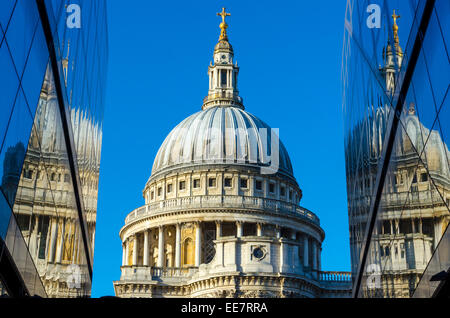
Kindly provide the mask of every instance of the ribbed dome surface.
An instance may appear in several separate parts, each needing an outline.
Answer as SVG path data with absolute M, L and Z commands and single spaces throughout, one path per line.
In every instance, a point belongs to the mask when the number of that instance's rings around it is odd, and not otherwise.
M 271 162 L 271 131 L 269 126 L 256 117 L 237 107 L 213 107 L 194 114 L 184 120 L 170 132 L 157 153 L 152 170 L 152 175 L 164 169 L 178 165 L 201 164 L 218 164 L 223 163 L 256 166 L 269 166 Z M 280 140 L 279 145 L 279 171 L 286 173 L 293 176 L 292 167 L 287 151 Z

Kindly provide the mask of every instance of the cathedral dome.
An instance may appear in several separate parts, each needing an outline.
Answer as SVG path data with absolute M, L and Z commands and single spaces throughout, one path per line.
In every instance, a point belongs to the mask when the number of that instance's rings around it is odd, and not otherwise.
M 288 154 L 283 144 L 279 141 L 279 160 L 271 160 L 272 145 L 278 145 L 271 138 L 272 131 L 268 125 L 253 115 L 237 107 L 212 107 L 191 115 L 174 128 L 166 138 L 159 150 L 154 161 L 152 172 L 152 176 L 161 171 L 176 167 L 211 164 L 222 164 L 261 167 L 278 166 L 278 171 L 293 177 L 292 165 Z

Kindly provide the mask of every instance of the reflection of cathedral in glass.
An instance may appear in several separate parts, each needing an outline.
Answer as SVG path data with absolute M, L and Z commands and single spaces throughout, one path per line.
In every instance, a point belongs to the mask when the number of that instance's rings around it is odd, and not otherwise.
M 418 119 L 426 114 L 418 114 L 412 95 L 408 93 L 404 110 L 400 115 L 400 125 L 397 132 L 388 170 L 386 177 L 371 241 L 366 263 L 362 288 L 364 297 L 411 297 L 447 227 L 450 217 L 449 209 L 450 193 L 449 149 L 441 136 L 442 131 L 437 128 L 431 129 Z M 353 275 L 357 272 L 374 194 L 379 166 L 382 162 L 383 148 L 390 120 L 394 112 L 389 104 L 396 91 L 396 74 L 402 65 L 403 55 L 398 36 L 397 16 L 394 10 L 393 19 L 394 44 L 389 43 L 383 50 L 384 67 L 380 67 L 380 78 L 385 81 L 386 95 L 378 98 L 378 104 L 370 106 L 368 117 L 356 123 L 347 137 L 346 146 L 347 177 L 352 265 Z M 421 110 L 429 105 L 421 105 Z
M 106 1 L 79 0 L 72 7 L 83 8 L 70 17 L 81 20 L 87 28 L 71 28 L 66 22 L 66 7 L 62 1 L 0 1 L 0 140 L 0 254 L 0 296 L 23 297 L 29 296 L 48 297 L 88 297 L 91 293 L 98 185 L 106 72 L 108 56 L 106 14 Z
M 239 68 L 234 59 L 234 51 L 228 40 L 225 18 L 228 14 L 224 10 L 219 14 L 222 18 L 220 38 L 214 49 L 213 61 L 208 68 L 209 82 L 208 96 L 203 99 L 202 110 L 183 120 L 166 138 L 155 157 L 151 175 L 143 191 L 145 205 L 129 213 L 119 234 L 124 245 L 120 280 L 114 282 L 115 294 L 121 297 L 349 297 L 351 277 L 347 272 L 323 272 L 321 268 L 321 249 L 325 234 L 316 215 L 299 205 L 302 193 L 293 174 L 293 169 L 287 150 L 267 124 L 246 111 L 238 91 L 237 83 Z
M 19 152 L 25 152 L 24 146 L 20 144 L 8 150 L 4 164 L 4 174 L 2 188 L 8 183 L 13 183 L 11 197 L 15 196 L 14 211 L 18 224 L 48 295 L 52 297 L 71 297 L 84 296 L 84 291 L 91 286 L 80 286 L 86 282 L 85 254 L 80 252 L 83 243 L 80 235 L 79 222 L 64 138 L 59 119 L 60 118 L 51 70 L 47 69 L 31 134 L 22 168 L 13 165 L 17 160 L 7 160 Z M 94 243 L 99 165 L 99 154 L 101 146 L 101 130 L 78 109 L 71 109 L 71 120 L 77 134 L 78 172 L 81 180 L 83 204 L 86 212 L 87 228 L 90 240 L 90 247 L 93 252 Z M 76 276 L 73 280 L 73 288 L 68 283 L 75 272 Z M 19 180 L 17 172 L 23 170 Z

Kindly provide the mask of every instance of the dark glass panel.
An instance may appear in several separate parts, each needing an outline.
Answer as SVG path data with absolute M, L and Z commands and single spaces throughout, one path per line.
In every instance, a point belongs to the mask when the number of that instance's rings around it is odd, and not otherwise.
M 28 59 L 28 60 L 22 79 L 21 84 L 25 94 L 32 115 L 34 116 L 39 99 L 39 95 L 41 91 L 41 87 L 44 79 L 49 56 L 46 42 L 42 27 L 39 22 L 34 38 Z
M 0 103 L 1 107 L 0 114 L 0 139 L 2 143 L 6 135 L 5 134 L 6 130 L 10 121 L 16 95 L 19 88 L 19 81 L 17 76 L 8 50 L 6 45 L 2 44 L 0 48 L 0 74 L 2 74 L 0 78 Z M 0 143 L 0 153 L 3 149 Z
M 0 25 L 5 31 L 7 27 L 15 6 L 16 2 L 16 0 L 2 0 L 1 8 L 0 13 Z
M 21 78 L 23 72 L 38 22 L 38 12 L 35 1 L 18 1 L 5 36 L 13 58 L 16 69 Z
M 13 113 L 11 118 L 3 145 L 2 152 L 0 155 L 0 162 L 3 168 L 3 170 L 0 175 L 2 177 L 0 187 L 2 190 L 11 206 L 13 205 L 19 179 L 21 174 L 23 162 L 32 125 L 32 120 L 22 91 L 20 89 L 15 103 Z
M 4 194 L 3 196 L 3 192 L 0 192 L 0 236 L 2 239 L 6 239 L 5 238 L 10 220 L 11 214 L 11 210 L 10 206 L 6 200 Z

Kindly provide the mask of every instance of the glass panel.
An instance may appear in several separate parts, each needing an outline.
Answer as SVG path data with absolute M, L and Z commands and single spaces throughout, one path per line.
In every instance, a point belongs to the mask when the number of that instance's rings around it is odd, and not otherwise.
M 400 118 L 400 124 L 396 132 L 393 151 L 390 158 L 384 159 L 383 145 L 390 133 L 393 109 L 396 104 L 403 74 L 409 62 L 409 53 L 414 42 L 424 7 L 426 1 L 411 1 L 399 3 L 396 12 L 401 18 L 397 18 L 399 42 L 394 28 L 391 36 L 368 44 L 364 40 L 380 31 L 367 28 L 364 20 L 368 3 L 348 1 L 347 23 L 357 29 L 347 29 L 344 45 L 344 111 L 346 131 L 347 189 L 348 193 L 353 273 L 357 274 L 362 249 L 365 244 L 370 244 L 358 297 L 411 297 L 441 239 L 450 218 L 447 200 L 450 190 L 449 150 L 446 143 L 445 132 L 449 117 L 446 112 L 450 67 L 444 36 L 439 17 L 447 17 L 450 12 L 440 11 L 450 6 L 440 4 L 440 10 L 434 10 L 423 44 Z M 364 241 L 375 192 L 378 187 L 378 176 L 383 178 L 381 202 L 376 212 L 376 221 L 370 242 Z M 390 29 L 393 25 L 389 11 L 385 11 L 387 5 L 384 1 L 381 5 L 384 13 L 382 23 Z M 389 167 L 385 175 L 381 176 L 380 163 L 389 159 Z M 375 69 L 372 61 L 382 61 L 381 65 Z M 362 26 L 355 25 L 351 18 L 359 20 Z M 382 59 L 368 59 L 381 53 Z
M 45 71 L 47 66 L 49 54 L 48 53 L 45 37 L 40 23 L 38 24 L 31 48 L 27 63 L 22 79 L 21 84 L 24 91 L 27 102 L 30 108 L 30 113 L 34 116 L 39 99 L 39 95 L 41 91 L 41 87 L 44 79 Z
M 10 121 L 15 99 L 19 86 L 19 81 L 12 62 L 7 46 L 3 43 L 0 47 L 0 74 L 3 74 L 0 78 L 0 103 L 1 107 L 0 114 L 0 139 L 3 143 L 5 136 L 6 130 Z M 0 143 L 0 151 L 1 153 L 3 148 Z
M 23 72 L 38 22 L 38 12 L 35 1 L 18 1 L 13 14 L 8 28 L 5 37 L 13 57 L 17 72 L 21 78 Z
M 8 203 L 5 198 L 4 194 L 0 190 L 0 236 L 2 239 L 6 239 L 5 238 L 10 220 L 11 214 L 11 209 Z
M 20 180 L 14 207 L 14 212 L 19 224 L 21 232 L 28 245 L 30 259 L 36 266 L 42 282 L 47 292 L 50 297 L 73 297 L 88 296 L 90 292 L 90 284 L 85 252 L 82 238 L 65 143 L 52 74 L 48 68 L 42 88 L 34 122 L 34 127 L 29 140 L 28 147 L 23 166 L 23 172 Z M 34 282 L 36 278 L 29 273 L 29 281 Z
M 8 24 L 13 12 L 15 4 L 16 4 L 16 0 L 2 0 L 2 10 L 0 10 L 0 25 L 5 31 L 8 25 Z
M 1 188 L 11 206 L 13 205 L 15 196 L 24 158 L 32 124 L 31 117 L 22 91 L 20 89 L 15 103 L 14 108 L 3 145 L 3 150 L 0 156 L 0 161 L 3 165 Z

